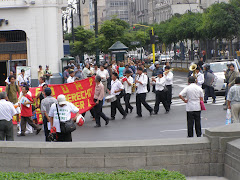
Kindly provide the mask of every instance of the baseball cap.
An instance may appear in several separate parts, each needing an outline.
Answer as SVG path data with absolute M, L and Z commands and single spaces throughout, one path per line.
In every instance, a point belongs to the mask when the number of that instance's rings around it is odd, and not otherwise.
M 59 105 L 63 105 L 67 104 L 66 98 L 64 94 L 63 96 L 62 94 L 58 96 L 57 99 Z
M 155 63 L 155 65 L 159 65 L 160 64 L 157 60 Z

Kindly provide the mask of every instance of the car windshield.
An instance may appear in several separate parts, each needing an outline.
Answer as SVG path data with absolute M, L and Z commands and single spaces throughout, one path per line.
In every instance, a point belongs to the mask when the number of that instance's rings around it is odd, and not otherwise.
M 220 63 L 216 63 L 210 64 L 210 68 L 214 73 L 217 72 L 225 72 L 223 71 L 227 69 L 227 62 L 222 62 Z

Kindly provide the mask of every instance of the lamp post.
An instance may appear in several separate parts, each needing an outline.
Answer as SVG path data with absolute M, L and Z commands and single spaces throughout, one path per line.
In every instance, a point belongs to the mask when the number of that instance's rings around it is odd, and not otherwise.
M 93 0 L 94 6 L 95 20 L 95 38 L 98 38 L 98 17 L 97 4 L 97 0 Z M 99 61 L 99 50 L 97 46 L 96 49 L 96 64 L 99 65 L 100 64 Z

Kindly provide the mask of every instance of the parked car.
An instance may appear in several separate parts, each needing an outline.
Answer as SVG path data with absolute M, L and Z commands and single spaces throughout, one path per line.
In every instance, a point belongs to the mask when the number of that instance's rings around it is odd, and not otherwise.
M 213 72 L 214 74 L 217 78 L 216 84 L 215 87 L 215 91 L 220 92 L 218 93 L 225 92 L 226 86 L 226 84 L 224 80 L 225 80 L 225 72 L 227 69 L 227 63 L 230 62 L 234 64 L 235 68 L 235 69 L 238 73 L 240 68 L 239 62 L 235 59 L 236 60 L 228 61 L 222 61 L 210 63 L 210 68 Z
M 161 56 L 160 54 L 159 60 L 160 64 L 164 64 L 166 62 L 171 62 L 172 60 L 171 56 L 170 55 L 166 55 L 162 54 Z

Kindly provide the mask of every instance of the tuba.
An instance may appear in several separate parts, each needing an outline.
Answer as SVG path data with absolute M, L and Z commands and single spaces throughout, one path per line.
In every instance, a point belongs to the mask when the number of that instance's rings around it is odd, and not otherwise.
M 197 65 L 196 64 L 192 64 L 189 68 L 189 70 L 193 72 L 193 77 L 197 78 L 196 73 Z

